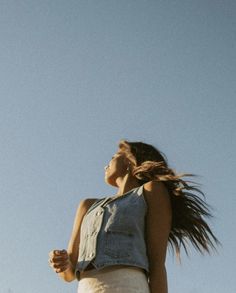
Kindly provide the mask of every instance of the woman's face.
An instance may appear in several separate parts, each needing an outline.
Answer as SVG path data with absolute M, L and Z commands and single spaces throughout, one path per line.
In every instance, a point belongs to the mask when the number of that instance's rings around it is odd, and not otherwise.
M 108 165 L 105 168 L 105 181 L 109 184 L 117 187 L 117 183 L 116 182 L 117 178 L 122 177 L 123 177 L 128 173 L 127 168 L 129 164 L 129 162 L 125 155 L 125 154 L 120 151 L 118 151 L 112 158 Z

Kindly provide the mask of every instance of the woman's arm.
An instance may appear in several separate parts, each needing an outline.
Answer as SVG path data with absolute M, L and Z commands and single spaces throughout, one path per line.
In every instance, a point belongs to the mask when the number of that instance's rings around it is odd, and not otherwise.
M 76 278 L 75 273 L 75 269 L 77 262 L 78 256 L 78 252 L 80 240 L 80 231 L 81 225 L 83 218 L 87 211 L 96 200 L 97 199 L 86 199 L 81 201 L 77 209 L 72 232 L 67 251 L 63 250 L 55 250 L 50 253 L 51 265 L 53 268 L 64 281 L 71 282 Z
M 144 185 L 144 193 L 146 201 L 148 206 L 148 210 L 146 224 L 146 239 L 149 262 L 150 273 L 149 278 L 149 284 L 151 293 L 167 293 L 168 291 L 166 270 L 165 267 L 166 252 L 168 241 L 168 237 L 170 232 L 171 226 L 171 221 L 172 217 L 171 206 L 169 195 L 167 190 L 163 183 L 155 181 L 150 181 Z

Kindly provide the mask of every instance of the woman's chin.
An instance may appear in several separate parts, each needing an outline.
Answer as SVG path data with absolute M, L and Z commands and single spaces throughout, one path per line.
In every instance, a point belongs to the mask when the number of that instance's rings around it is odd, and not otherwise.
M 107 184 L 115 187 L 118 187 L 115 181 L 105 175 L 105 178 L 104 179 Z

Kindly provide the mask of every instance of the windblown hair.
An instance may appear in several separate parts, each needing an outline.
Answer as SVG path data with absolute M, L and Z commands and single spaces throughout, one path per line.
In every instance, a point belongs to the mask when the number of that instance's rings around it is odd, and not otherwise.
M 206 221 L 206 218 L 212 217 L 209 206 L 205 201 L 205 197 L 203 193 L 194 182 L 188 180 L 184 180 L 183 177 L 196 176 L 192 174 L 176 174 L 174 170 L 168 167 L 166 156 L 151 145 L 140 142 L 130 142 L 123 140 L 119 142 L 119 149 L 124 152 L 133 165 L 133 174 L 139 181 L 141 185 L 149 181 L 154 180 L 163 182 L 167 189 L 170 196 L 172 211 L 172 225 L 168 240 L 172 251 L 175 251 L 177 256 L 179 256 L 181 246 L 183 246 L 186 253 L 188 255 L 188 250 L 187 246 L 188 242 L 192 243 L 195 249 L 200 252 L 210 252 L 210 249 L 215 249 L 219 242 Z

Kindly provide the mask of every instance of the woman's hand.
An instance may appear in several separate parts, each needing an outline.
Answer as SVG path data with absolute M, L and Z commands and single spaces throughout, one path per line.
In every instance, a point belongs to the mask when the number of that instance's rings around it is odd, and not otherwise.
M 66 250 L 54 250 L 49 253 L 49 264 L 56 273 L 61 273 L 65 271 L 71 267 L 70 264 L 70 262 L 68 254 Z

